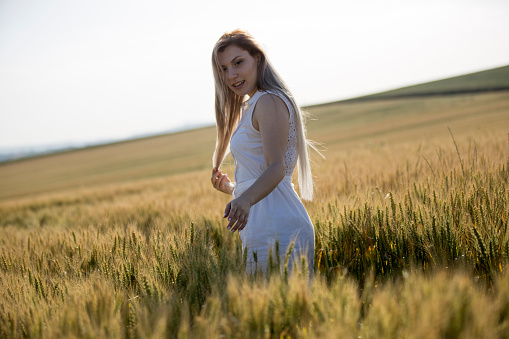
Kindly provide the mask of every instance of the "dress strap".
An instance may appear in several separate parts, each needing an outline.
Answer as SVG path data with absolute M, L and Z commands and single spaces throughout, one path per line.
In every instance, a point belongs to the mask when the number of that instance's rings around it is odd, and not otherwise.
M 256 91 L 254 95 L 251 98 L 244 102 L 244 108 L 247 110 L 249 110 L 257 101 L 262 95 L 266 93 L 267 92 L 257 91 Z
M 241 124 L 245 125 L 251 130 L 256 133 L 258 133 L 258 132 L 254 127 L 252 124 L 252 116 L 254 111 L 254 107 L 255 107 L 258 100 L 261 96 L 267 93 L 268 92 L 260 91 L 256 91 L 251 98 L 243 103 L 241 119 Z

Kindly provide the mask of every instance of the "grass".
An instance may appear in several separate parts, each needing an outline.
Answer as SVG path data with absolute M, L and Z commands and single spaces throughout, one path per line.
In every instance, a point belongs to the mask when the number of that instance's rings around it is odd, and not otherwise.
M 245 276 L 240 239 L 225 230 L 222 211 L 229 197 L 213 190 L 209 183 L 210 161 L 214 136 L 211 128 L 9 163 L 1 165 L 0 240 L 0 337 L 57 338 L 61 337 L 126 338 L 194 337 L 221 338 L 271 337 L 350 338 L 504 338 L 509 336 L 509 261 L 508 120 L 509 94 L 501 92 L 443 97 L 413 98 L 317 106 L 310 111 L 319 118 L 309 124 L 311 138 L 326 144 L 326 160 L 315 159 L 316 199 L 305 205 L 317 229 L 313 284 L 308 284 L 305 264 L 289 277 L 274 264 L 265 275 Z M 224 167 L 233 174 L 231 162 Z

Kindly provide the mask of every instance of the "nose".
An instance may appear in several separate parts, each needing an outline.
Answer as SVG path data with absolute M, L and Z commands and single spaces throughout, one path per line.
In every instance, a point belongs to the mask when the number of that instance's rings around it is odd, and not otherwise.
M 228 71 L 228 79 L 235 79 L 233 78 L 237 77 L 237 73 L 233 68 L 229 68 Z

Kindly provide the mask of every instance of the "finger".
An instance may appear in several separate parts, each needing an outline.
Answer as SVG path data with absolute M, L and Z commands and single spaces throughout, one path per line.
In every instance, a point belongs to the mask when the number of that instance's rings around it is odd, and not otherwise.
M 230 217 L 228 218 L 229 222 L 227 226 L 227 229 L 232 231 L 233 232 L 232 228 L 237 220 L 238 219 L 234 217 Z
M 229 216 L 231 208 L 231 202 L 229 202 L 226 206 L 223 217 L 224 218 L 228 216 Z
M 213 172 L 213 173 L 211 177 L 211 181 L 215 186 L 215 183 L 217 180 L 219 176 L 220 171 L 217 171 Z
M 238 229 L 239 231 L 243 230 L 246 226 L 248 222 L 249 218 L 249 211 L 246 211 L 248 212 L 244 214 L 243 217 L 242 223 L 239 225 Z
M 227 229 L 230 230 L 231 230 L 234 225 L 238 220 L 239 219 L 239 215 L 238 211 L 234 210 L 236 211 L 230 211 L 228 218 L 229 224 L 228 222 Z
M 243 230 L 246 226 L 248 221 L 248 218 L 246 217 L 243 222 L 238 229 L 238 231 L 239 231 Z
M 243 217 L 239 217 L 236 221 L 235 225 L 232 227 L 231 231 L 233 234 L 236 230 L 240 229 L 239 228 L 243 223 L 245 218 Z
M 239 212 L 236 216 L 236 222 L 234 226 L 232 226 L 232 231 L 239 230 L 247 223 L 248 213 L 247 213 L 240 211 Z
M 222 175 L 218 181 L 217 184 L 218 187 L 222 187 L 223 183 L 224 184 L 226 176 L 224 175 Z

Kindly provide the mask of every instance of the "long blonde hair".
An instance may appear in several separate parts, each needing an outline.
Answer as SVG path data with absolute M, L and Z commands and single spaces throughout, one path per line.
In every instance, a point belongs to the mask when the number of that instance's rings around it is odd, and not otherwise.
M 257 89 L 263 91 L 274 91 L 286 97 L 291 104 L 295 113 L 297 129 L 298 179 L 301 198 L 305 200 L 312 200 L 313 194 L 313 182 L 308 151 L 308 147 L 315 148 L 306 138 L 305 115 L 297 105 L 287 86 L 274 69 L 260 44 L 246 31 L 238 29 L 223 34 L 214 47 L 212 55 L 212 62 L 215 85 L 215 107 L 217 130 L 217 135 L 215 151 L 213 157 L 213 166 L 219 168 L 229 149 L 229 142 L 240 118 L 242 102 L 243 98 L 237 95 L 227 86 L 219 61 L 218 54 L 224 51 L 228 46 L 233 45 L 247 51 L 251 56 L 260 58 L 257 71 Z

